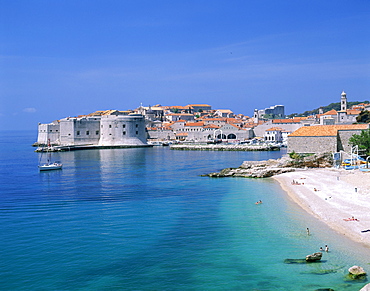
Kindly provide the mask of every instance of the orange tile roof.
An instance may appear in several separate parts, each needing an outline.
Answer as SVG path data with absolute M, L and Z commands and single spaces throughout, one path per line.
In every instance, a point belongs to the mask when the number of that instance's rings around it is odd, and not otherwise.
M 289 137 L 300 136 L 336 136 L 338 131 L 341 130 L 361 130 L 369 128 L 369 124 L 353 124 L 351 125 L 325 125 L 309 126 L 305 126 L 298 129 L 291 134 L 290 133 Z
M 195 122 L 193 123 L 186 123 L 185 126 L 195 126 L 193 127 L 198 126 L 203 126 L 204 124 L 204 122 Z
M 333 109 L 329 111 L 325 113 L 323 114 L 325 115 L 337 115 L 337 111 Z
M 268 131 L 283 131 L 285 130 L 279 127 L 272 127 L 272 128 L 265 130 Z
M 206 104 L 188 104 L 190 105 L 186 105 L 192 107 L 193 106 L 197 106 L 208 107 L 212 107 L 210 105 Z
M 188 136 L 188 133 L 186 132 L 180 132 L 175 134 L 177 135 L 175 136 Z
M 205 125 L 204 128 L 219 128 L 221 127 L 214 124 L 207 124 L 209 125 Z
M 235 118 L 226 118 L 226 122 L 229 123 L 241 123 L 242 121 Z
M 349 109 L 347 109 L 346 113 L 350 115 L 359 115 L 361 112 L 361 110 Z

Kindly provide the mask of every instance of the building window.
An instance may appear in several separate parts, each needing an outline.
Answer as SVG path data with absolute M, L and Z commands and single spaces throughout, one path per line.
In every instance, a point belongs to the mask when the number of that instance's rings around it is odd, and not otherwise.
M 96 134 L 97 135 L 99 135 L 99 131 L 97 129 Z
M 123 124 L 123 128 L 125 128 L 125 124 Z
M 138 131 L 136 131 L 136 135 L 138 135 Z
M 136 128 L 138 128 L 138 124 L 136 124 Z
M 126 135 L 126 133 L 127 132 L 123 131 L 123 135 Z
M 86 131 L 86 135 L 89 135 L 89 131 Z
M 109 125 L 109 129 L 110 128 L 113 126 Z
M 52 132 L 52 130 L 49 131 Z
M 80 135 L 80 131 L 77 131 L 77 135 Z

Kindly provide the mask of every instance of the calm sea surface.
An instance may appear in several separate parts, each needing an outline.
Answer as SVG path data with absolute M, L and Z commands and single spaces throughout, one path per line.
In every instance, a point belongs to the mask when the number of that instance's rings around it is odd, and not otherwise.
M 63 171 L 39 172 L 37 167 L 40 157 L 30 145 L 36 141 L 36 132 L 22 131 L 17 132 L 3 131 L 0 135 L 0 290 L 7 290 L 311 290 L 328 287 L 338 290 L 359 290 L 365 283 L 353 283 L 343 280 L 348 268 L 355 264 L 370 272 L 370 258 L 368 250 L 337 235 L 292 203 L 273 179 L 214 178 L 203 177 L 199 175 L 229 167 L 237 167 L 245 160 L 258 160 L 281 157 L 281 152 L 227 152 L 173 151 L 166 147 L 158 147 L 143 149 L 106 149 L 56 153 L 52 158 L 64 162 Z M 284 258 L 303 258 L 326 244 L 331 251 L 323 254 L 323 262 L 316 264 L 284 264 Z M 306 227 L 310 228 L 312 235 L 307 237 Z M 263 205 L 254 205 L 261 198 Z

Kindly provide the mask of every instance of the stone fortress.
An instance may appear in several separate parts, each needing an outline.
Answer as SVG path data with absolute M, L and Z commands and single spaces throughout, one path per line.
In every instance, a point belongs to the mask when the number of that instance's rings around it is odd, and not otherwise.
M 106 147 L 135 146 L 147 146 L 147 135 L 145 125 L 145 118 L 140 114 L 129 114 L 126 112 L 114 110 L 109 110 L 105 111 L 99 111 L 87 115 L 76 117 L 69 117 L 46 124 L 38 124 L 38 137 L 36 145 L 45 145 L 49 143 L 54 146 L 69 147 L 87 147 L 91 146 Z

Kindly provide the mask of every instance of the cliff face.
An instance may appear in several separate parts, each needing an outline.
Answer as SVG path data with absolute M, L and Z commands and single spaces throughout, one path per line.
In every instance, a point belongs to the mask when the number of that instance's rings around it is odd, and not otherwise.
M 204 176 L 213 177 L 237 177 L 260 178 L 270 177 L 274 175 L 295 171 L 298 168 L 318 168 L 333 167 L 333 159 L 331 153 L 320 153 L 322 154 L 317 154 L 303 158 L 297 159 L 293 159 L 289 157 L 285 157 L 275 160 L 270 159 L 266 161 L 244 161 L 240 167 L 236 168 L 230 168 L 224 169 L 219 172 L 211 173 Z

